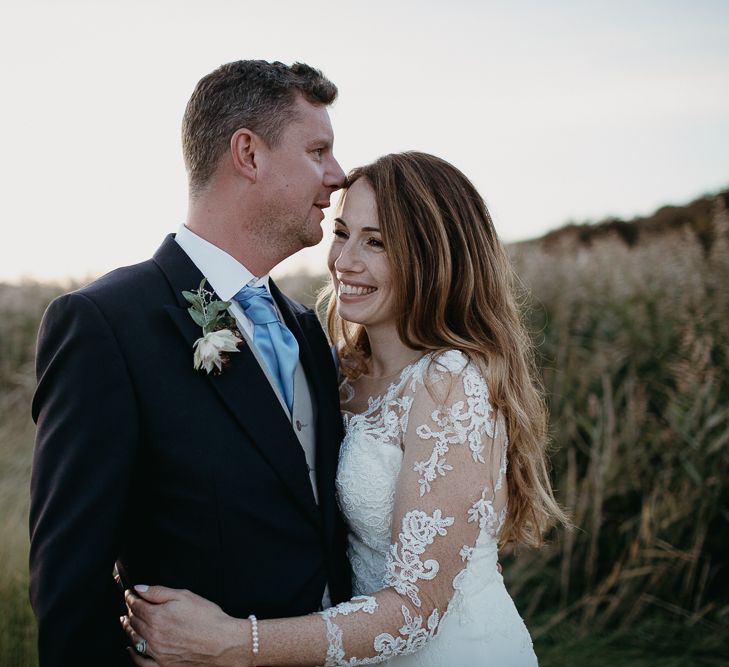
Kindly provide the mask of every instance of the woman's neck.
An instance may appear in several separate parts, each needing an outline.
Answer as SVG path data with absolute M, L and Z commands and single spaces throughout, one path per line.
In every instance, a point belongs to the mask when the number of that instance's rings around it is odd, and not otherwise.
M 374 377 L 385 377 L 395 374 L 422 356 L 423 352 L 409 347 L 401 341 L 394 325 L 366 328 L 371 351 L 369 374 Z

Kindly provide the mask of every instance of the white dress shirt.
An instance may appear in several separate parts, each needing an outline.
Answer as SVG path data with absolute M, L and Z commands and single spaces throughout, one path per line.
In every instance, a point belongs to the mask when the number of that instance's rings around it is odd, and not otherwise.
M 239 303 L 232 298 L 245 286 L 250 285 L 256 287 L 263 285 L 270 292 L 269 275 L 258 278 L 251 273 L 246 267 L 226 252 L 197 235 L 183 224 L 179 229 L 175 237 L 176 241 L 206 278 L 212 290 L 224 301 L 232 301 L 229 310 L 236 320 L 239 330 L 246 335 L 249 339 L 253 339 L 253 324 L 247 316 Z M 191 286 L 191 291 L 196 288 Z

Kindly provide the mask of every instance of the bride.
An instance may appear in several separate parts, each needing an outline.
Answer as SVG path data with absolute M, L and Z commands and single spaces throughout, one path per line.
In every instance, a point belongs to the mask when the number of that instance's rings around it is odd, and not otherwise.
M 328 312 L 328 327 L 340 359 L 342 412 L 346 428 L 336 480 L 340 507 L 350 530 L 348 549 L 356 598 L 310 616 L 281 619 L 231 619 L 217 606 L 187 591 L 141 586 L 126 595 L 130 614 L 121 621 L 134 644 L 146 640 L 146 655 L 131 654 L 136 665 L 359 665 L 386 661 L 399 666 L 536 665 L 528 632 L 505 587 L 497 565 L 499 547 L 509 543 L 539 544 L 549 523 L 566 519 L 552 496 L 545 460 L 545 410 L 532 378 L 529 342 L 520 323 L 512 292 L 510 266 L 482 198 L 464 175 L 449 163 L 427 154 L 412 152 L 385 156 L 350 173 L 329 256 L 333 293 Z

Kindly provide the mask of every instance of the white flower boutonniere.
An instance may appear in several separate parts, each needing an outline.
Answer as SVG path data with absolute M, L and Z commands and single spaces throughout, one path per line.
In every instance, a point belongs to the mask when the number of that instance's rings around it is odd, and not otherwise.
M 215 368 L 216 374 L 220 374 L 228 362 L 228 353 L 238 352 L 238 347 L 243 341 L 237 328 L 234 319 L 228 312 L 231 302 L 227 301 L 213 300 L 213 293 L 205 289 L 206 279 L 204 278 L 195 292 L 182 291 L 183 296 L 191 305 L 188 312 L 197 325 L 202 328 L 203 336 L 195 341 L 194 346 L 193 364 L 195 371 L 203 368 L 210 374 Z

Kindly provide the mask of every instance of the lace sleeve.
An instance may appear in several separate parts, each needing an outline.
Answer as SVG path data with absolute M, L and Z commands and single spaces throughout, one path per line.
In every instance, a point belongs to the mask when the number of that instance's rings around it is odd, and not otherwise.
M 326 629 L 328 647 L 325 665 L 351 665 L 375 663 L 400 654 L 415 652 L 435 635 L 457 587 L 458 575 L 464 572 L 480 532 L 484 530 L 496 538 L 503 523 L 506 510 L 505 472 L 507 443 L 503 419 L 497 417 L 491 404 L 486 381 L 476 367 L 459 352 L 448 352 L 430 366 L 424 377 L 415 378 L 409 387 L 412 403 L 403 438 L 404 459 L 397 484 L 391 543 L 384 588 L 373 596 L 356 598 L 321 613 Z

